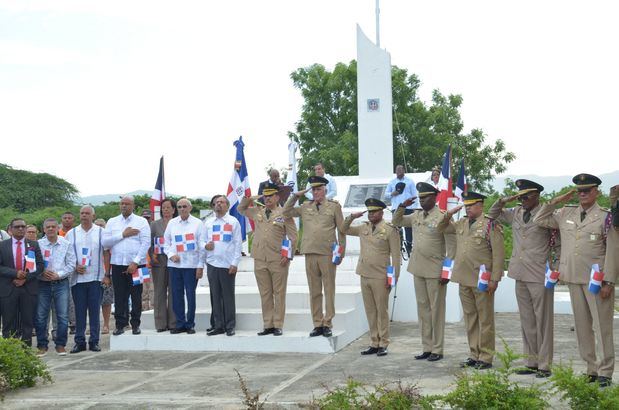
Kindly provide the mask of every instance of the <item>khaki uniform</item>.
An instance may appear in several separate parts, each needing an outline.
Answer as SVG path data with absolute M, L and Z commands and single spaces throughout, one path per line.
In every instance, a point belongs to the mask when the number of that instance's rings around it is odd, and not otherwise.
M 605 271 L 606 240 L 609 212 L 594 204 L 586 213 L 585 219 L 581 222 L 582 206 L 565 206 L 557 210 L 553 204 L 545 203 L 535 217 L 534 222 L 541 226 L 560 230 L 561 240 L 560 279 L 568 284 L 575 322 L 575 326 L 581 358 L 587 363 L 587 374 L 611 377 L 614 369 L 613 319 L 614 311 L 614 287 L 609 298 L 602 299 L 599 293 L 595 295 L 588 291 L 588 286 L 592 264 L 597 263 L 605 274 L 604 281 L 614 284 L 617 272 L 615 268 Z M 602 356 L 597 362 L 595 346 L 596 335 Z
M 254 260 L 254 270 L 260 294 L 264 329 L 277 328 L 283 328 L 285 313 L 287 279 L 289 271 L 289 262 L 285 266 L 281 265 L 281 250 L 282 242 L 286 237 L 290 238 L 293 255 L 297 237 L 297 228 L 292 218 L 283 218 L 283 208 L 277 206 L 267 218 L 267 207 L 249 207 L 252 201 L 248 198 L 243 198 L 238 208 L 240 213 L 254 220 L 255 228 L 252 244 L 251 255 Z
M 361 278 L 361 287 L 365 310 L 369 325 L 371 342 L 371 347 L 382 347 L 386 348 L 389 344 L 389 318 L 388 309 L 390 288 L 387 287 L 387 267 L 392 264 L 397 283 L 400 270 L 400 238 L 397 228 L 383 220 L 373 228 L 371 223 L 367 221 L 357 226 L 350 226 L 353 220 L 352 216 L 345 218 L 343 230 L 346 234 L 359 237 L 361 249 L 356 271 Z
M 545 289 L 545 282 L 546 262 L 549 261 L 552 268 L 551 253 L 551 240 L 554 231 L 539 226 L 533 223 L 533 219 L 540 209 L 539 205 L 531 210 L 530 221 L 524 222 L 524 216 L 525 209 L 521 206 L 505 209 L 499 200 L 493 204 L 488 213 L 490 217 L 502 222 L 512 225 L 513 250 L 508 269 L 508 276 L 516 281 L 516 287 L 515 291 L 519 309 L 523 342 L 523 353 L 527 361 L 527 366 L 538 368 L 542 370 L 550 370 L 553 356 L 554 302 L 554 289 Z
M 446 213 L 437 228 L 440 232 L 455 233 L 456 237 L 456 252 L 452 274 L 452 281 L 459 284 L 459 293 L 463 309 L 466 329 L 470 351 L 470 358 L 492 364 L 495 347 L 494 298 L 494 294 L 479 291 L 477 287 L 480 265 L 485 264 L 486 268 L 491 274 L 491 281 L 500 281 L 503 275 L 504 255 L 503 233 L 501 227 L 492 220 L 484 216 L 480 217 L 469 226 L 469 218 L 465 217 L 454 223 Z
M 454 249 L 447 253 L 447 238 L 455 235 L 437 231 L 437 225 L 444 218 L 444 213 L 436 206 L 428 212 L 418 211 L 411 215 L 404 217 L 404 208 L 399 206 L 393 217 L 392 222 L 395 226 L 411 227 L 415 240 L 407 270 L 413 274 L 416 299 L 421 332 L 423 351 L 443 355 L 445 314 L 446 305 L 445 301 L 447 286 L 440 283 L 443 262 L 446 254 L 453 258 Z
M 303 224 L 303 236 L 301 251 L 305 256 L 306 273 L 309 287 L 312 316 L 314 327 L 332 327 L 332 320 L 335 314 L 335 282 L 336 266 L 332 262 L 332 246 L 336 241 L 336 229 L 337 231 L 337 242 L 345 248 L 346 242 L 346 235 L 342 232 L 343 222 L 343 217 L 340 204 L 332 200 L 326 200 L 319 206 L 313 201 L 306 201 L 299 207 L 294 206 L 298 199 L 296 195 L 291 195 L 284 207 L 284 214 L 286 218 L 300 217 Z M 323 288 L 324 292 L 325 311 L 323 315 Z

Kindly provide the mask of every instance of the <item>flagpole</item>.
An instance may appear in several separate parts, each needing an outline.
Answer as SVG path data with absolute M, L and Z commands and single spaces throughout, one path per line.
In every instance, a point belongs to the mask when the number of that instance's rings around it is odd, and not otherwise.
M 376 0 L 375 14 L 376 22 L 376 46 L 380 48 L 380 18 L 379 20 L 380 13 L 379 0 Z

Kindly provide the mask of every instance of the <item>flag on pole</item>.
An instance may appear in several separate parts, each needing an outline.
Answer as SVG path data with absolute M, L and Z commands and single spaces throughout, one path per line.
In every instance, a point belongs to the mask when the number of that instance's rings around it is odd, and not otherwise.
M 25 258 L 25 267 L 26 271 L 31 272 L 37 271 L 36 270 L 36 263 L 35 254 L 34 250 L 27 250 L 27 252 Z
M 165 198 L 164 179 L 164 161 L 163 156 L 160 159 L 159 171 L 155 186 L 150 201 L 150 208 L 152 216 L 153 221 L 160 219 L 161 217 L 160 211 L 162 202 Z
M 546 265 L 545 282 L 545 288 L 551 289 L 555 287 L 555 286 L 558 281 L 560 273 L 558 271 L 554 271 L 549 267 L 549 263 L 547 261 Z
M 47 249 L 46 248 L 43 252 L 44 268 L 47 269 L 48 267 L 51 256 L 51 250 Z
M 296 142 L 292 141 L 288 144 L 289 158 L 289 165 L 288 167 L 289 171 L 287 175 L 286 185 L 290 187 L 292 193 L 297 191 L 297 180 L 296 157 L 296 151 L 298 146 Z
M 488 285 L 491 278 L 491 273 L 486 270 L 486 266 L 483 263 L 480 267 L 479 272 L 478 285 L 478 289 L 481 291 L 487 291 L 488 289 Z
M 187 233 L 183 235 L 174 235 L 174 240 L 176 251 L 179 253 L 196 250 L 197 248 L 196 241 L 194 233 Z
M 387 279 L 388 285 L 392 287 L 396 285 L 396 279 L 394 271 L 394 267 L 392 265 L 388 265 L 390 266 L 387 266 Z
M 437 197 L 437 204 L 441 210 L 446 211 L 447 209 L 447 199 L 453 196 L 452 191 L 451 159 L 451 145 L 449 145 L 445 153 L 443 158 L 443 162 L 440 175 L 437 189 L 440 191 Z
M 291 260 L 293 259 L 293 255 L 291 241 L 287 237 L 283 239 L 281 249 L 281 256 L 285 257 Z
M 454 260 L 446 257 L 444 260 L 442 269 L 441 278 L 442 279 L 452 280 L 451 279 L 454 262 Z
M 133 285 L 136 286 L 142 284 L 146 282 L 150 282 L 151 278 L 149 269 L 147 267 L 143 267 L 135 270 L 133 274 L 132 273 Z
M 86 266 L 86 267 L 91 265 L 91 253 L 89 248 L 85 247 L 83 247 L 82 249 L 81 247 L 81 252 L 79 261 L 81 266 Z
M 598 264 L 593 264 L 591 269 L 589 286 L 588 288 L 591 293 L 596 294 L 600 292 L 602 284 L 604 277 L 604 273 L 600 269 Z
M 227 223 L 222 226 L 221 224 L 213 225 L 212 230 L 212 242 L 231 242 L 233 237 L 233 225 Z
M 332 263 L 337 265 L 341 262 L 343 250 L 343 246 L 338 244 L 339 243 L 335 242 L 332 245 Z
M 251 196 L 251 192 L 246 164 L 244 156 L 244 144 L 241 137 L 232 144 L 236 147 L 235 167 L 230 180 L 227 191 L 227 197 L 230 203 L 229 215 L 236 217 L 239 222 L 243 241 L 247 240 L 246 239 L 247 232 L 252 231 L 254 227 L 253 221 L 239 213 L 237 208 L 242 198 Z
M 468 187 L 465 174 L 464 159 L 463 160 L 462 158 L 459 172 L 458 179 L 456 184 L 455 195 L 460 201 L 463 201 L 463 194 L 467 194 Z
M 154 254 L 162 254 L 164 253 L 163 249 L 164 249 L 165 242 L 165 238 L 163 237 L 155 237 L 154 242 Z

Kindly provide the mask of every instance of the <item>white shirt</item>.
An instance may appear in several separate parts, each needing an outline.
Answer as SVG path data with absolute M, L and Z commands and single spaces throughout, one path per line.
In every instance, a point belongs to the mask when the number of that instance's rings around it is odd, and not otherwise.
M 59 276 L 59 280 L 65 279 L 75 270 L 76 264 L 76 257 L 72 247 L 68 240 L 62 237 L 58 236 L 55 243 L 50 242 L 48 238 L 44 237 L 38 240 L 43 258 L 47 263 L 45 269 L 55 273 Z M 38 280 L 48 281 L 41 276 Z
M 231 266 L 238 266 L 241 257 L 242 243 L 241 229 L 238 220 L 227 213 L 227 214 L 220 218 L 216 216 L 209 219 L 204 223 L 201 248 L 211 241 L 214 241 L 214 250 L 210 251 L 206 250 L 205 255 L 206 263 L 219 268 L 228 268 Z M 218 226 L 222 231 L 226 224 L 232 225 L 232 237 L 229 242 L 221 233 L 218 241 L 213 235 L 213 227 Z
M 123 266 L 128 266 L 132 263 L 139 265 L 146 265 L 146 256 L 150 246 L 151 236 L 150 227 L 145 218 L 132 214 L 126 218 L 121 214 L 109 220 L 103 234 L 103 245 L 111 251 L 111 264 Z M 129 227 L 134 228 L 139 230 L 139 234 L 129 237 L 123 237 L 123 231 Z
M 334 199 L 337 194 L 337 186 L 335 180 L 332 176 L 328 174 L 324 174 L 324 178 L 326 178 L 329 182 L 326 186 L 326 199 Z M 313 196 L 310 189 L 305 195 L 309 200 L 313 200 Z M 311 186 L 308 181 L 307 185 L 306 183 L 306 188 L 311 188 Z
M 201 246 L 203 230 L 203 224 L 201 220 L 189 214 L 189 217 L 185 220 L 178 216 L 170 220 L 166 228 L 164 235 L 164 252 L 168 257 L 168 267 L 183 268 L 203 268 L 204 264 L 204 259 L 206 251 L 203 245 Z M 171 257 L 177 254 L 180 258 L 180 262 L 172 262 Z M 186 234 L 193 234 L 193 238 L 188 238 Z
M 78 283 L 82 283 L 94 281 L 100 281 L 104 278 L 103 253 L 104 247 L 102 238 L 105 233 L 103 229 L 98 226 L 93 224 L 89 230 L 87 231 L 80 225 L 70 230 L 65 236 L 76 257 L 76 264 L 82 266 L 82 251 L 85 247 L 89 251 L 88 254 L 90 258 L 90 265 L 86 267 L 86 272 L 83 274 L 74 273 L 71 277 L 70 285 L 72 286 Z

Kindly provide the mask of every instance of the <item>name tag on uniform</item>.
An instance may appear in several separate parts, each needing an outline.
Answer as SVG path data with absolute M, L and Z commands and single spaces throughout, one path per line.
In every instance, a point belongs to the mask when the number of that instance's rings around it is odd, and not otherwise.
M 597 240 L 597 235 L 595 234 L 590 234 L 590 240 L 593 241 Z

